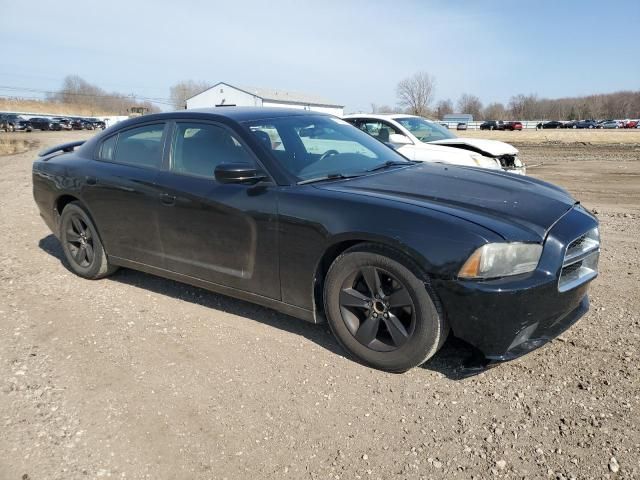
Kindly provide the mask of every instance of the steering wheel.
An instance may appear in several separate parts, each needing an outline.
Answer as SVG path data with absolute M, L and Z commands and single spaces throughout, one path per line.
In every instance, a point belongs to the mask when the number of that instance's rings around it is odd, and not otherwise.
M 331 149 L 322 154 L 322 155 L 319 160 L 320 161 L 321 161 L 330 156 L 334 155 L 338 155 L 339 153 L 337 150 Z

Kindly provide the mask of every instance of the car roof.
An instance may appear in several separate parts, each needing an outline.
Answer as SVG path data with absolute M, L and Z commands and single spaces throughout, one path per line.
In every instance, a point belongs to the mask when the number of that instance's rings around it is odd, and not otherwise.
M 351 118 L 368 118 L 381 119 L 381 120 L 385 119 L 389 119 L 414 118 L 424 118 L 416 115 L 404 114 L 373 114 L 360 113 L 356 114 L 352 114 L 346 115 L 342 118 L 348 119 Z M 426 120 L 432 121 L 431 119 L 425 118 Z
M 321 116 L 330 117 L 331 115 L 315 111 L 291 108 L 267 107 L 215 107 L 217 108 L 187 109 L 146 115 L 134 117 L 115 125 L 116 130 L 132 127 L 138 124 L 142 123 L 175 119 L 194 119 L 205 120 L 209 118 L 213 120 L 219 120 L 221 117 L 231 119 L 237 122 L 241 122 L 295 116 Z
M 213 108 L 189 109 L 144 116 L 138 118 L 146 118 L 152 116 L 159 118 L 183 117 L 187 114 L 191 113 L 204 114 L 209 114 L 220 117 L 226 117 L 238 121 L 258 120 L 272 118 L 294 116 L 330 116 L 321 112 L 292 108 L 268 107 L 215 107 Z

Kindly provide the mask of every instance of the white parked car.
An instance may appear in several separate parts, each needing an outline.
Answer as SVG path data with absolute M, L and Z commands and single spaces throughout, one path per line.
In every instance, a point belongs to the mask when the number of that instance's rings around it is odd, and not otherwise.
M 391 145 L 410 160 L 429 161 L 494 169 L 501 169 L 512 173 L 525 174 L 527 169 L 518 156 L 518 150 L 507 143 L 493 140 L 469 138 L 460 138 L 436 122 L 417 116 L 401 114 L 355 114 L 342 117 L 348 122 L 382 141 Z

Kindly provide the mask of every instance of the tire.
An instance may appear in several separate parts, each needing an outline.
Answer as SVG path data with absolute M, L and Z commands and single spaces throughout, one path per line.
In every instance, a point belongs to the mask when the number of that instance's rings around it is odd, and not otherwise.
M 403 255 L 389 248 L 373 244 L 361 244 L 347 250 L 334 261 L 327 274 L 324 287 L 324 307 L 330 328 L 341 346 L 363 363 L 372 367 L 391 372 L 400 373 L 422 364 L 434 355 L 445 341 L 449 331 L 441 309 L 426 280 L 412 261 Z M 381 295 L 375 296 L 370 285 L 376 285 Z
M 79 202 L 70 202 L 63 210 L 60 220 L 60 239 L 67 263 L 71 271 L 81 277 L 89 279 L 99 279 L 110 275 L 116 271 L 117 267 L 110 265 L 96 228 L 91 218 Z

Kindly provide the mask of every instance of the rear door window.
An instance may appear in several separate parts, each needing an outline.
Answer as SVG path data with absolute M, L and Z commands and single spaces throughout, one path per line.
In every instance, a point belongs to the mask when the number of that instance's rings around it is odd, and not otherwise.
M 113 135 L 102 142 L 99 149 L 98 154 L 98 159 L 106 161 L 113 161 L 114 158 L 115 148 L 117 140 L 117 135 Z
M 153 124 L 130 129 L 122 132 L 118 135 L 117 146 L 113 158 L 114 162 L 149 168 L 160 168 L 162 163 L 163 143 L 163 136 L 165 124 Z

